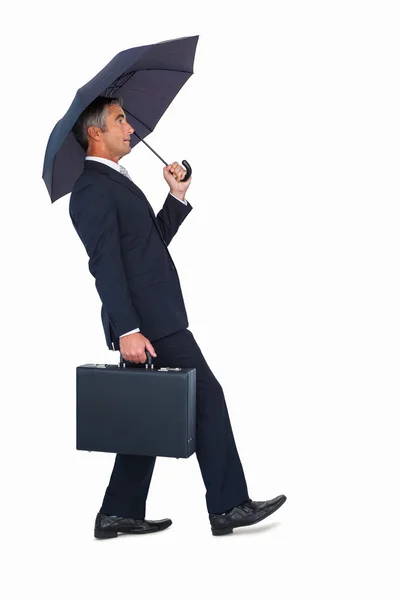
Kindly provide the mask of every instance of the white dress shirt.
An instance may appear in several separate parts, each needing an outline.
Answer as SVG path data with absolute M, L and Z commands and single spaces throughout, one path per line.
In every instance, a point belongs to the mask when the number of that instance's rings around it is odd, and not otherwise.
M 112 160 L 101 157 L 93 156 L 87 156 L 86 155 L 85 160 L 92 160 L 100 162 L 118 171 L 118 172 L 122 172 L 121 171 L 118 164 L 113 161 Z M 140 328 L 136 328 L 119 336 L 120 338 L 130 334 L 140 332 Z M 186 205 L 187 205 L 187 200 L 185 199 L 183 200 L 178 198 L 172 194 L 170 192 L 170 195 L 177 199 L 179 201 Z

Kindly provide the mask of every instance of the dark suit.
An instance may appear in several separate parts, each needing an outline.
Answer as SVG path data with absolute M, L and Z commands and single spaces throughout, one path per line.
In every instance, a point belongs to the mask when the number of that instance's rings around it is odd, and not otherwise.
M 248 499 L 248 493 L 241 463 L 236 448 L 222 389 L 206 362 L 191 332 L 187 329 L 188 321 L 177 272 L 167 247 L 183 221 L 192 209 L 190 204 L 185 205 L 169 194 L 162 208 L 156 216 L 142 191 L 125 176 L 108 166 L 96 161 L 85 161 L 84 171 L 75 184 L 70 197 L 70 215 L 74 226 L 86 249 L 89 259 L 89 269 L 96 281 L 96 287 L 103 303 L 101 315 L 107 343 L 109 349 L 119 349 L 119 336 L 138 327 L 143 335 L 150 340 L 156 351 L 155 366 L 176 366 L 196 368 L 196 454 L 207 490 L 206 499 L 209 513 L 222 512 Z M 117 455 L 114 467 L 101 510 L 106 514 L 144 519 L 146 500 L 156 457 Z
M 141 190 L 125 176 L 108 166 L 96 161 L 85 161 L 84 171 L 75 184 L 70 197 L 70 216 L 90 258 L 89 269 L 96 280 L 96 286 L 102 302 L 102 318 L 107 344 L 110 349 L 119 349 L 119 336 L 138 327 L 143 335 L 152 341 L 189 326 L 177 271 L 167 248 L 180 225 L 192 209 L 190 204 L 185 205 L 169 194 L 163 207 L 157 216 Z

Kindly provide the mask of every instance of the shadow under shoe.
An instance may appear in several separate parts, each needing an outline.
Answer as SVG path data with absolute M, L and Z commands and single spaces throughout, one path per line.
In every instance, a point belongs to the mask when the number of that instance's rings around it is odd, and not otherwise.
M 94 535 L 96 539 L 105 539 L 117 537 L 118 533 L 139 534 L 154 533 L 165 529 L 172 525 L 171 519 L 166 519 L 154 521 L 151 521 L 143 519 L 135 519 L 123 517 L 113 517 L 98 513 L 95 520 Z
M 255 524 L 261 521 L 270 515 L 282 506 L 287 499 L 285 495 L 280 495 L 270 500 L 260 502 L 249 500 L 233 508 L 229 511 L 223 514 L 209 514 L 209 518 L 211 526 L 212 534 L 217 536 L 233 533 L 233 528 L 247 526 Z

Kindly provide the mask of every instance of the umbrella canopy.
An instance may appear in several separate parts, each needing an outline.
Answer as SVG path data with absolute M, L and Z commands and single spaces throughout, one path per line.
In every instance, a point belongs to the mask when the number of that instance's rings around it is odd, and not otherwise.
M 129 115 L 129 121 L 137 134 L 129 139 L 132 148 L 152 131 L 174 98 L 193 73 L 194 58 L 199 36 L 192 36 L 124 50 L 115 56 L 98 74 L 76 92 L 75 97 L 66 113 L 55 126 L 49 138 L 46 149 L 42 175 L 52 202 L 70 192 L 75 182 L 84 169 L 85 153 L 75 138 L 71 130 L 80 115 L 97 96 L 123 97 L 123 110 Z M 190 166 L 184 161 L 184 166 Z

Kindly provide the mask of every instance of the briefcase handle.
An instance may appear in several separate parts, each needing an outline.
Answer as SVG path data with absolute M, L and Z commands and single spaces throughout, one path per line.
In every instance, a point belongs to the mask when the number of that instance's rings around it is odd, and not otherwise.
M 150 365 L 151 370 L 152 369 L 154 369 L 154 366 L 152 360 L 153 360 L 151 355 L 148 350 L 145 350 L 146 355 L 147 359 L 146 363 L 143 364 L 145 364 L 145 368 L 148 369 Z M 126 367 L 127 361 L 122 357 L 122 353 L 120 356 L 120 361 L 119 366 L 122 367 Z M 142 364 L 144 363 L 140 363 L 140 365 Z

